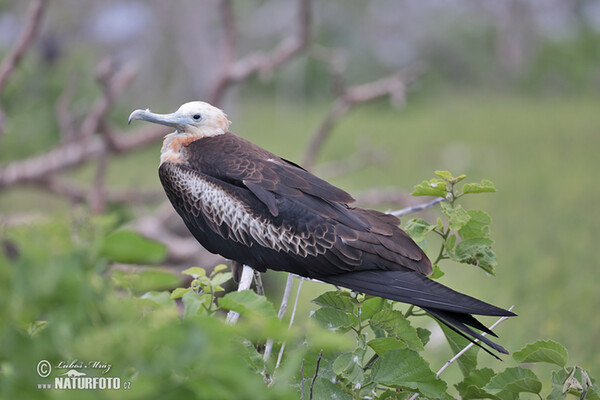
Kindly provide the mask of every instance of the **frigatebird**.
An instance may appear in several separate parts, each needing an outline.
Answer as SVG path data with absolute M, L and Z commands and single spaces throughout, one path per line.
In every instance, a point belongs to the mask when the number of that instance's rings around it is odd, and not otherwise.
M 176 128 L 175 132 L 165 136 L 161 152 L 159 176 L 167 196 L 191 233 L 208 250 L 263 272 L 268 269 L 285 271 L 364 293 L 418 306 L 458 333 L 472 341 L 477 338 L 496 351 L 507 354 L 505 349 L 473 329 L 497 336 L 471 315 L 514 316 L 511 312 L 455 291 L 428 278 L 432 271 L 431 262 L 419 246 L 399 226 L 401 221 L 394 216 L 373 210 L 349 206 L 354 200 L 351 195 L 314 175 L 297 164 L 280 157 L 228 131 L 230 122 L 223 111 L 205 102 L 195 101 L 184 104 L 174 113 L 158 114 L 145 110 L 134 110 L 128 120 L 143 120 Z

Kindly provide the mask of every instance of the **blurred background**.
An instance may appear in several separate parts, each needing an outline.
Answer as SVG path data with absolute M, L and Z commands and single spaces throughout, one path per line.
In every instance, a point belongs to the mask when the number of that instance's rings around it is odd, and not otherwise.
M 91 218 L 105 218 L 166 243 L 167 255 L 159 267 L 183 269 L 193 265 L 211 267 L 224 261 L 201 250 L 182 227 L 163 196 L 157 174 L 161 138 L 168 131 L 142 124 L 127 125 L 127 115 L 136 108 L 150 108 L 156 112 L 171 112 L 188 100 L 210 101 L 228 112 L 232 131 L 284 157 L 299 162 L 355 195 L 359 205 L 392 210 L 424 201 L 410 197 L 412 186 L 432 176 L 434 170 L 449 170 L 473 181 L 492 180 L 499 192 L 468 199 L 466 206 L 487 211 L 493 217 L 491 228 L 499 261 L 495 278 L 465 265 L 447 263 L 442 283 L 505 308 L 514 305 L 519 317 L 499 326 L 500 343 L 512 351 L 538 339 L 554 339 L 568 347 L 571 364 L 580 364 L 600 377 L 600 356 L 597 341 L 600 330 L 600 257 L 595 240 L 600 240 L 600 186 L 598 182 L 600 138 L 600 2 L 592 0 L 416 1 L 379 0 L 367 2 L 343 0 L 179 1 L 5 1 L 0 1 L 0 169 L 0 229 L 5 263 L 27 252 L 38 253 L 27 262 L 62 268 L 51 258 L 65 251 L 52 225 L 61 225 L 60 234 L 72 235 Z M 329 287 L 311 283 L 303 289 L 298 316 L 307 319 L 310 300 Z M 285 275 L 271 272 L 265 275 L 268 296 L 277 301 Z M 434 368 L 450 354 L 439 337 L 439 346 L 432 340 Z M 414 215 L 434 222 L 440 210 L 432 209 Z

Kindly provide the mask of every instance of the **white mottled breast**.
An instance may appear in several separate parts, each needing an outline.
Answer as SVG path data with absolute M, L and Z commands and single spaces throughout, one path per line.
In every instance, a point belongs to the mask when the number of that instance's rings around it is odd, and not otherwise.
M 277 226 L 267 219 L 252 214 L 247 205 L 214 182 L 206 179 L 200 174 L 184 169 L 178 169 L 178 178 L 172 182 L 176 190 L 187 195 L 186 201 L 191 201 L 198 210 L 210 221 L 216 226 L 212 228 L 218 234 L 224 230 L 219 229 L 224 223 L 229 229 L 229 239 L 251 247 L 250 237 L 263 246 L 278 251 L 290 252 L 302 256 L 322 254 L 327 250 L 322 244 L 316 243 L 309 233 L 297 234 L 292 227 Z

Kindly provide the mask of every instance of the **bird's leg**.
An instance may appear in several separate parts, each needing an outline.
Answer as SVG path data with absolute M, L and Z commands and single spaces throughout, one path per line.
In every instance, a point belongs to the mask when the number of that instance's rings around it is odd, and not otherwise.
M 232 274 L 233 279 L 236 284 L 239 284 L 241 278 L 243 267 L 243 265 L 237 261 L 231 260 L 231 264 Z

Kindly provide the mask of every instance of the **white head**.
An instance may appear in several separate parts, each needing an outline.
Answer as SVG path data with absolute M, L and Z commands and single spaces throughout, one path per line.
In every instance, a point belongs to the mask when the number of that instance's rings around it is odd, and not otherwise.
M 207 103 L 199 101 L 194 101 L 183 104 L 176 112 L 169 114 L 159 114 L 153 113 L 148 110 L 135 110 L 129 117 L 129 123 L 133 120 L 143 120 L 172 127 L 176 129 L 175 134 L 185 134 L 197 137 L 213 136 L 225 133 L 228 129 L 230 122 L 223 111 Z
M 194 141 L 205 137 L 221 135 L 228 131 L 230 122 L 223 111 L 207 103 L 199 101 L 194 101 L 183 104 L 176 112 L 169 114 L 158 114 L 150 112 L 150 110 L 135 110 L 129 117 L 129 124 L 133 120 L 143 120 L 172 127 L 176 129 L 176 131 L 166 136 L 163 145 L 161 152 L 161 163 L 166 161 L 180 163 L 185 161 L 181 152 L 184 147 Z

